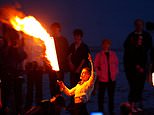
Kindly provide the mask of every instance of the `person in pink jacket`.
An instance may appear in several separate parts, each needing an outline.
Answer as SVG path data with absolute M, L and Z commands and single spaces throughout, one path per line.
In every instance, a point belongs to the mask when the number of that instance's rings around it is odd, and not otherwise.
M 105 90 L 107 89 L 109 101 L 109 111 L 110 115 L 113 115 L 114 113 L 114 97 L 116 81 L 116 77 L 118 73 L 118 65 L 119 63 L 118 58 L 115 52 L 110 49 L 111 45 L 111 40 L 107 39 L 104 39 L 102 42 L 102 50 L 100 52 L 96 53 L 94 61 L 94 66 L 98 80 L 98 111 L 103 112 L 104 112 L 104 100 Z

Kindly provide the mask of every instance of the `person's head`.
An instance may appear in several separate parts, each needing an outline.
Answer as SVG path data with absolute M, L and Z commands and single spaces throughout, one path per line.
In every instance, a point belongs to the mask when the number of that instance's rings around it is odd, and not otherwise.
M 83 81 L 87 81 L 89 78 L 91 74 L 90 72 L 90 68 L 86 67 L 84 68 L 83 68 L 81 72 L 80 79 Z
M 112 40 L 107 39 L 103 39 L 102 42 L 102 49 L 106 51 L 108 51 L 110 48 L 112 42 L 110 41 Z
M 121 115 L 131 115 L 131 105 L 127 102 L 125 102 L 120 105 L 120 109 Z
M 73 34 L 75 42 L 76 43 L 78 44 L 79 43 L 82 41 L 83 33 L 84 32 L 80 29 L 75 29 L 73 32 Z
M 60 23 L 56 22 L 52 24 L 51 24 L 50 28 L 51 30 L 52 36 L 56 36 L 60 35 L 61 31 L 61 27 Z
M 137 19 L 134 21 L 135 31 L 140 32 L 144 29 L 144 21 L 141 19 Z

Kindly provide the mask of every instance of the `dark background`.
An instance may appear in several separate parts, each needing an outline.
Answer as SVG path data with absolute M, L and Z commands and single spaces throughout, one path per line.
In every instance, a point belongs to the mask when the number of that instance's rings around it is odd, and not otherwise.
M 122 47 L 123 43 L 127 36 L 129 32 L 133 31 L 134 27 L 133 26 L 134 20 L 137 18 L 142 18 L 146 22 L 154 22 L 154 0 L 0 0 L 0 6 L 3 6 L 5 4 L 10 4 L 14 5 L 17 1 L 21 6 L 21 11 L 28 15 L 32 15 L 38 19 L 49 32 L 49 27 L 51 23 L 55 22 L 60 22 L 62 26 L 62 31 L 63 35 L 67 37 L 70 43 L 73 41 L 72 32 L 75 28 L 79 28 L 83 29 L 84 33 L 84 40 L 89 46 L 94 47 L 99 47 L 101 42 L 103 38 L 110 38 L 113 42 L 112 48 L 118 49 L 121 51 L 117 51 L 120 63 L 119 70 L 120 68 L 120 72 L 118 76 L 117 81 L 115 105 L 115 110 L 117 114 L 119 111 L 119 106 L 121 102 L 127 101 L 128 91 L 128 86 L 123 69 L 122 56 L 123 58 Z M 154 115 L 154 88 L 147 83 L 146 82 L 144 93 L 144 99 L 143 99 L 147 115 Z M 50 96 L 48 82 L 48 78 L 44 76 L 44 99 L 48 99 Z M 94 96 L 91 101 L 88 105 L 88 111 L 97 111 L 97 103 L 96 96 Z M 149 31 L 154 39 L 154 30 Z M 64 115 L 68 113 L 63 112 Z M 66 77 L 67 80 L 70 77 Z
M 133 30 L 133 23 L 136 18 L 141 18 L 146 22 L 154 22 L 154 0 L 0 0 L 0 5 L 7 4 L 12 4 L 12 5 L 16 2 L 18 2 L 21 6 L 21 10 L 28 15 L 32 15 L 38 19 L 44 26 L 49 32 L 49 25 L 54 22 L 57 21 L 61 23 L 62 27 L 62 31 L 63 35 L 67 37 L 70 43 L 72 42 L 72 33 L 73 29 L 78 28 L 79 28 L 83 29 L 84 33 L 84 41 L 90 46 L 100 46 L 100 43 L 103 38 L 108 38 L 112 39 L 113 43 L 112 47 L 118 49 L 122 49 L 122 46 L 125 39 L 129 32 Z M 150 31 L 152 35 L 153 35 L 153 31 Z

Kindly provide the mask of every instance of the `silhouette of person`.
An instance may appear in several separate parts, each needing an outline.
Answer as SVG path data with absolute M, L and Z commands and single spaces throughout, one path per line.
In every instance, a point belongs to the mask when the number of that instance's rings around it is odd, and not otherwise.
M 126 77 L 128 81 L 129 87 L 129 92 L 128 101 L 130 102 L 132 111 L 134 112 L 141 111 L 142 109 L 136 106 L 137 102 L 141 102 L 142 100 L 142 95 L 146 78 L 146 69 L 148 53 L 152 48 L 152 38 L 150 34 L 146 31 L 144 29 L 144 21 L 141 19 L 136 19 L 134 22 L 135 30 L 129 34 L 125 41 L 124 42 L 124 66 Z
M 68 62 L 70 73 L 70 87 L 73 88 L 80 80 L 80 74 L 81 70 L 85 67 L 89 67 L 88 54 L 90 51 L 88 46 L 84 43 L 82 39 L 83 39 L 83 31 L 80 29 L 75 29 L 73 32 L 74 42 L 70 44 L 68 54 Z M 71 98 L 71 100 L 70 104 L 69 104 L 67 109 L 69 109 L 73 106 L 71 105 L 75 102 L 72 100 L 74 100 L 72 96 Z
M 109 104 L 109 111 L 110 115 L 113 115 L 114 113 L 114 98 L 116 83 L 116 79 L 118 72 L 119 61 L 116 52 L 115 53 L 112 49 L 111 51 L 111 40 L 107 39 L 103 39 L 102 44 L 102 50 L 96 54 L 94 62 L 94 67 L 96 71 L 96 73 L 98 80 L 98 111 L 103 112 L 104 112 L 104 101 L 105 91 L 107 88 Z
M 49 81 L 50 89 L 51 97 L 56 95 L 57 94 L 61 93 L 60 92 L 59 87 L 57 84 L 57 79 L 60 80 L 62 80 L 63 82 L 65 74 L 67 71 L 67 57 L 69 44 L 67 38 L 62 35 L 61 32 L 61 28 L 62 30 L 60 23 L 56 22 L 55 22 L 53 23 L 52 23 L 50 27 L 51 31 L 51 35 L 54 39 L 55 45 L 58 61 L 59 66 L 60 70 L 56 72 L 57 71 L 51 70 L 53 69 L 49 67 L 48 69 L 47 67 L 49 74 Z

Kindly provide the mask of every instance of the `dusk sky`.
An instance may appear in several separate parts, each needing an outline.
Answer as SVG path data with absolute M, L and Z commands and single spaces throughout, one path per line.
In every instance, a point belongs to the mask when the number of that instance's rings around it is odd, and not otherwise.
M 1 0 L 0 3 L 1 7 L 4 4 L 13 4 L 17 2 L 22 5 L 21 6 L 21 11 L 22 11 L 27 15 L 32 15 L 38 19 L 44 26 L 45 24 L 45 28 L 49 31 L 49 27 L 51 23 L 55 22 L 60 22 L 62 26 L 62 31 L 63 35 L 67 37 L 70 43 L 73 41 L 72 32 L 75 28 L 80 28 L 82 29 L 84 33 L 84 37 L 83 39 L 85 43 L 86 43 L 90 46 L 100 46 L 100 44 L 103 38 L 110 38 L 113 42 L 113 48 L 122 48 L 123 43 L 129 32 L 133 31 L 133 23 L 136 18 L 142 18 L 145 22 L 149 21 L 154 22 L 154 0 Z M 151 34 L 153 35 L 153 31 Z
M 45 28 L 48 32 L 50 31 L 49 26 L 54 22 L 59 22 L 62 27 L 62 33 L 68 40 L 70 44 L 73 42 L 73 30 L 77 28 L 82 29 L 84 33 L 83 37 L 83 41 L 90 47 L 100 47 L 103 38 L 108 38 L 112 40 L 112 48 L 116 50 L 119 62 L 119 73 L 117 77 L 115 101 L 115 108 L 118 112 L 120 110 L 119 106 L 121 102 L 123 102 L 128 99 L 128 87 L 127 80 L 125 76 L 123 62 L 123 45 L 124 41 L 130 32 L 134 31 L 134 20 L 138 18 L 142 19 L 146 22 L 154 22 L 154 0 L 0 0 L 0 8 L 4 5 L 15 5 L 16 2 L 21 5 L 20 11 L 27 15 L 31 15 L 35 17 Z M 145 84 L 144 96 L 142 102 L 144 101 L 144 106 L 148 111 L 152 111 L 154 114 L 154 87 L 150 85 Z M 48 83 L 49 83 L 48 75 L 45 74 L 46 77 L 43 77 L 43 87 L 44 99 L 51 99 L 50 91 Z M 90 106 L 88 106 L 89 111 L 97 111 L 97 98 L 94 97 L 92 101 L 90 99 Z M 154 30 L 150 32 L 153 38 L 153 47 L 154 45 Z M 98 50 L 92 51 L 92 56 L 94 56 Z M 65 77 L 67 85 L 68 81 L 69 77 Z M 24 83 L 23 91 L 27 90 Z M 107 105 L 108 101 L 105 101 L 105 106 Z M 25 97 L 26 92 L 22 97 Z M 67 110 L 66 114 L 69 112 Z M 66 101 L 68 100 L 66 97 Z

